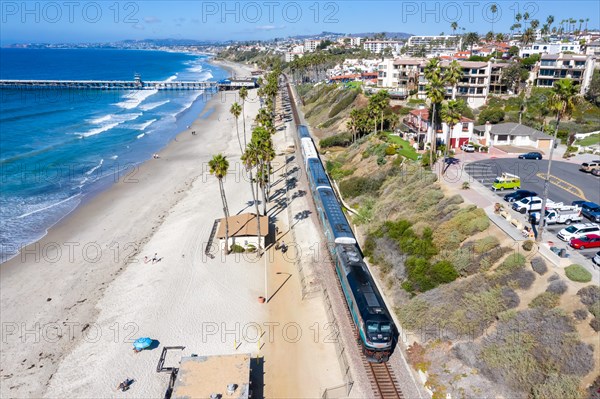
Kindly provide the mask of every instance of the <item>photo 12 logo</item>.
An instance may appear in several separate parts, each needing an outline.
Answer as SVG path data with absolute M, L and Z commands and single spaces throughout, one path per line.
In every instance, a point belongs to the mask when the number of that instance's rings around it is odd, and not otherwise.
M 288 1 L 284 2 L 272 1 L 263 2 L 243 1 L 232 1 L 218 2 L 206 1 L 201 3 L 201 19 L 202 23 L 214 22 L 225 23 L 238 23 L 242 22 L 251 23 L 268 23 L 273 24 L 276 20 L 281 20 L 287 23 L 338 23 L 339 4 L 336 2 L 300 2 Z
M 139 21 L 137 17 L 139 11 L 139 7 L 138 3 L 129 1 L 125 2 L 111 2 L 107 1 L 93 2 L 65 1 L 61 2 L 49 1 L 2 1 L 0 4 L 1 22 L 6 23 L 16 22 L 23 23 L 74 23 L 78 22 L 97 23 L 101 21 L 111 21 L 115 23 L 137 24 Z

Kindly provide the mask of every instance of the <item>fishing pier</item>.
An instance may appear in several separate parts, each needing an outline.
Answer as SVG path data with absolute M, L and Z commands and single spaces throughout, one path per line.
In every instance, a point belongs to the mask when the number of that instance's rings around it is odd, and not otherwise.
M 226 79 L 221 80 L 217 82 L 207 81 L 143 81 L 139 75 L 135 75 L 134 80 L 130 81 L 108 80 L 4 80 L 0 80 L 0 89 L 67 89 L 114 90 L 216 90 L 235 90 L 245 87 L 249 89 L 258 87 L 257 79 L 254 77 L 245 77 Z

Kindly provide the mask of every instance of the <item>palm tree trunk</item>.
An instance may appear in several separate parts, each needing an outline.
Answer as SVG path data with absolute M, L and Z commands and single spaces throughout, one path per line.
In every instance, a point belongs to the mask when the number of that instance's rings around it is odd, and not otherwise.
M 380 131 L 384 132 L 383 131 L 383 121 L 384 123 L 383 114 L 383 108 L 381 111 L 381 120 L 380 124 L 381 122 Z
M 238 141 L 240 148 L 242 156 L 244 152 L 244 150 L 241 142 L 241 138 L 239 132 L 239 122 L 237 116 L 236 118 L 236 130 Z
M 242 109 L 243 127 L 244 143 L 244 147 L 247 147 L 246 133 L 245 116 L 245 107 L 244 105 L 245 101 L 246 100 L 242 101 Z
M 250 177 L 250 185 L 255 206 L 256 215 L 257 221 L 258 237 L 258 241 L 257 252 L 260 257 L 261 254 L 261 244 L 260 246 L 261 238 L 260 216 L 259 208 L 257 200 L 257 194 L 254 189 L 253 174 L 251 170 L 250 171 L 249 175 Z
M 553 154 L 558 132 L 561 116 L 561 112 L 557 112 L 556 126 L 554 136 L 550 150 L 548 162 L 548 166 L 545 180 L 544 181 L 544 187 L 540 215 L 538 236 L 537 234 L 536 240 L 539 244 L 542 240 L 543 231 L 545 226 L 546 204 L 548 196 L 549 184 L 549 180 L 551 171 L 552 161 Z
M 219 184 L 223 207 L 225 218 L 226 233 L 225 254 L 229 254 L 229 222 L 228 224 L 229 214 L 228 207 L 225 195 L 225 193 L 222 179 L 219 179 Z

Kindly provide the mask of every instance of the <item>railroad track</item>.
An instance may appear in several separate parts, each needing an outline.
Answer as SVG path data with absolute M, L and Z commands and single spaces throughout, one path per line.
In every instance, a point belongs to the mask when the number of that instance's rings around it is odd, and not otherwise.
M 388 363 L 375 363 L 369 362 L 363 352 L 357 329 L 352 318 L 348 307 L 344 306 L 345 313 L 351 325 L 354 326 L 353 333 L 361 357 L 361 361 L 365 369 L 366 374 L 370 382 L 375 398 L 386 399 L 402 399 L 403 395 L 397 379 Z M 296 126 L 300 124 L 300 120 L 294 97 L 289 82 L 286 82 L 287 88 L 294 121 Z M 342 295 L 342 286 L 336 274 L 337 295 Z M 334 274 L 336 273 L 334 263 L 330 263 Z

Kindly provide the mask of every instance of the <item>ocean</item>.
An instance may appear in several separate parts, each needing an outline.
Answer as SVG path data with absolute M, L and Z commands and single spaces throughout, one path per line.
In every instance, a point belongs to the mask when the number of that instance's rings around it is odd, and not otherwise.
M 52 90 L 23 89 L 19 90 L 0 90 L 0 175 L 2 188 L 0 192 L 0 263 L 16 255 L 20 247 L 44 237 L 47 230 L 95 194 L 105 189 L 166 145 L 201 113 L 209 95 L 200 91 Z M 133 80 L 135 74 L 140 74 L 142 80 L 168 81 L 179 80 L 218 80 L 228 76 L 227 71 L 207 63 L 207 55 L 152 51 L 92 49 L 0 49 L 0 79 L 129 80 Z

